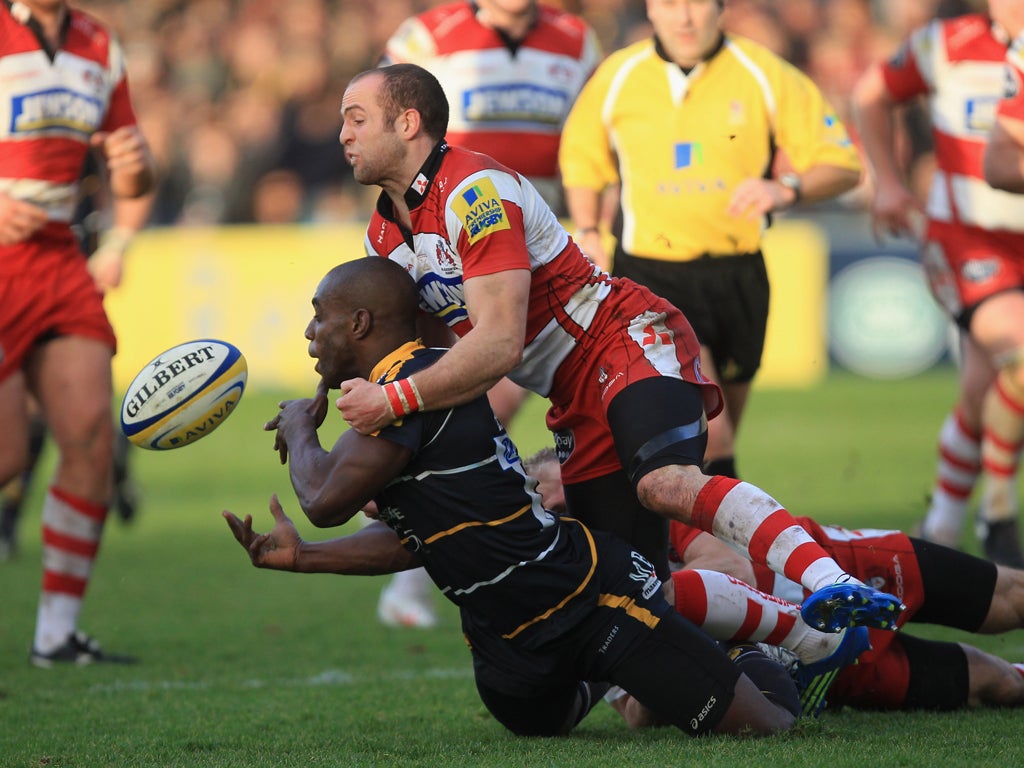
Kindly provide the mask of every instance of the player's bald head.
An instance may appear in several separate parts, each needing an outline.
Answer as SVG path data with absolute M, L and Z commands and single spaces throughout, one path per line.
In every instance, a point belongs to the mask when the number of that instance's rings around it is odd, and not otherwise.
M 329 304 L 338 309 L 348 310 L 365 309 L 374 319 L 374 325 L 385 326 L 397 333 L 408 336 L 403 341 L 415 338 L 418 301 L 418 290 L 412 277 L 398 264 L 387 259 L 374 256 L 356 259 L 339 265 L 330 270 L 322 281 L 317 293 L 320 304 Z

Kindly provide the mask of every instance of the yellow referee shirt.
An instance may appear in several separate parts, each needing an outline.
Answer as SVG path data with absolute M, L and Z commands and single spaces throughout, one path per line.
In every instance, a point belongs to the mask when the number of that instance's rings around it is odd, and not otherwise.
M 563 130 L 559 159 L 564 187 L 599 189 L 621 182 L 622 250 L 634 256 L 677 261 L 692 259 L 702 254 L 727 255 L 758 251 L 766 221 L 728 215 L 726 209 L 734 188 L 745 178 L 770 177 L 775 148 L 782 148 L 797 173 L 822 163 L 860 171 L 859 155 L 838 117 L 809 78 L 793 66 L 761 46 L 742 38 L 726 36 L 720 49 L 688 73 L 660 56 L 653 38 L 633 44 L 610 55 L 595 72 L 574 104 Z

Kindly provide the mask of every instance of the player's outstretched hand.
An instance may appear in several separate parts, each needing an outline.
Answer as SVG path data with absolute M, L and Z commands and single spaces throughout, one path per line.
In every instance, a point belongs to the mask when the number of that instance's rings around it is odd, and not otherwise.
M 285 514 L 275 493 L 270 500 L 270 511 L 276 523 L 270 533 L 260 534 L 252 529 L 252 515 L 246 515 L 244 521 L 228 510 L 224 510 L 222 514 L 236 539 L 248 553 L 252 564 L 259 568 L 294 571 L 302 544 L 302 540 L 289 517 Z
M 322 397 L 324 401 L 320 402 L 321 396 L 318 389 L 318 394 L 313 398 L 306 398 L 279 402 L 280 412 L 263 426 L 266 431 L 276 431 L 274 449 L 279 452 L 281 464 L 287 463 L 289 441 L 297 439 L 302 434 L 314 433 L 325 417 L 326 411 L 326 393 Z

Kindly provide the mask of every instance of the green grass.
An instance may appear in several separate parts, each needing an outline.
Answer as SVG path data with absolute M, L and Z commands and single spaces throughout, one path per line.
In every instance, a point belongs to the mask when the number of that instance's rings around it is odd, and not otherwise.
M 219 515 L 222 508 L 253 513 L 260 529 L 267 527 L 267 497 L 276 490 L 306 536 L 321 536 L 301 516 L 262 423 L 274 413 L 279 396 L 250 391 L 227 423 L 211 437 L 177 452 L 133 454 L 135 475 L 145 494 L 139 520 L 127 526 L 112 517 L 81 623 L 114 651 L 138 652 L 144 660 L 134 667 L 37 670 L 27 664 L 39 582 L 38 487 L 26 515 L 20 558 L 0 566 L 0 766 L 430 766 L 609 766 L 853 766 L 1016 765 L 1024 761 L 1023 714 L 1013 710 L 930 714 L 836 712 L 770 741 L 718 738 L 694 741 L 668 729 L 631 734 L 603 704 L 569 739 L 515 739 L 489 718 L 477 697 L 454 608 L 444 603 L 441 628 L 429 631 L 388 630 L 378 625 L 373 611 L 382 579 L 284 574 L 253 570 Z M 752 398 L 740 445 L 740 471 L 797 513 L 848 525 L 910 527 L 920 516 L 932 477 L 937 430 L 956 393 L 953 374 L 942 371 L 902 382 L 874 382 L 837 374 L 813 392 L 758 390 Z M 513 427 L 525 455 L 546 444 L 542 401 L 535 399 Z M 1018 632 L 976 643 L 1011 660 L 1024 660 L 1024 638 Z M 933 637 L 961 637 L 951 632 L 928 630 Z

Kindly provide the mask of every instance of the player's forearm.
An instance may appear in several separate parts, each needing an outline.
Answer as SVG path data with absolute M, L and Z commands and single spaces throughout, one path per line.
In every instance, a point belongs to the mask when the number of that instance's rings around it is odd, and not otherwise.
M 110 169 L 109 179 L 110 187 L 113 196 L 119 201 L 134 200 L 144 197 L 154 190 L 156 181 L 156 170 L 152 159 L 147 149 L 138 162 Z M 148 216 L 148 203 L 140 203 L 144 208 Z M 144 221 L 139 223 L 138 229 Z
M 465 403 L 485 393 L 518 364 L 522 359 L 523 339 L 516 335 L 504 332 L 497 337 L 481 332 L 479 328 L 475 328 L 462 338 L 435 364 L 417 373 L 413 377 L 426 409 L 437 410 Z
M 331 573 L 347 575 L 384 575 L 417 566 L 419 562 L 415 555 L 403 548 L 396 533 L 382 523 L 375 522 L 348 536 L 321 542 L 302 542 L 295 563 L 295 571 L 307 573 Z
M 148 221 L 155 197 L 153 193 L 149 192 L 137 197 L 123 197 L 115 199 L 113 205 L 112 228 L 128 232 L 135 233 L 143 229 Z
M 566 206 L 573 224 L 574 231 L 577 235 L 597 230 L 601 226 L 602 202 L 602 196 L 600 191 L 588 188 L 578 187 L 566 187 L 565 192 Z
M 809 168 L 806 172 L 800 174 L 801 192 L 801 200 L 805 202 L 812 202 L 834 198 L 851 190 L 859 183 L 861 172 L 853 169 L 824 164 Z
M 334 476 L 330 469 L 330 455 L 321 447 L 316 431 L 290 438 L 288 442 L 290 480 L 300 505 L 307 518 L 318 527 L 330 527 L 343 524 L 361 509 L 361 503 L 352 502 L 347 505 L 332 492 L 339 484 L 334 483 Z
M 871 172 L 878 184 L 903 183 L 895 151 L 893 116 L 893 104 L 886 94 L 884 83 L 881 73 L 875 69 L 863 76 L 854 91 L 853 102 L 855 116 L 861 147 L 868 161 Z

